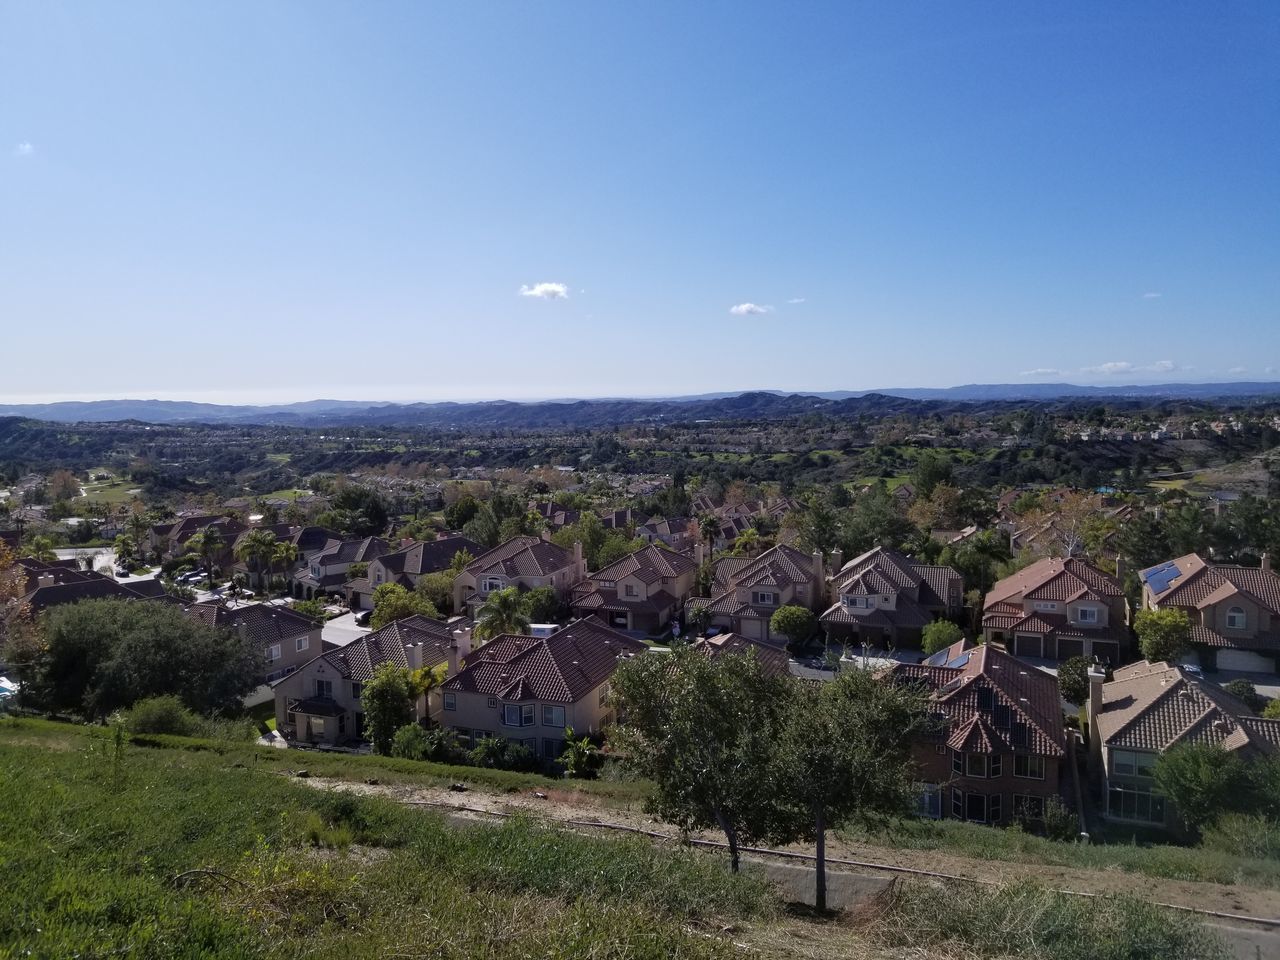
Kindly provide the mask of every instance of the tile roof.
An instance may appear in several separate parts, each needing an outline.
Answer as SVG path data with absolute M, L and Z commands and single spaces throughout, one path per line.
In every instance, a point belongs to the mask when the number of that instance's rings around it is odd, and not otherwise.
M 188 617 L 210 626 L 225 627 L 234 630 L 243 629 L 256 645 L 264 648 L 272 644 L 317 630 L 319 626 L 309 619 L 285 607 L 254 604 L 231 609 L 217 601 L 207 601 L 187 606 L 184 611 Z
M 894 682 L 924 684 L 934 708 L 945 717 L 945 727 L 940 736 L 954 749 L 1029 753 L 1060 758 L 1066 754 L 1066 738 L 1057 679 L 988 644 L 972 648 L 967 658 L 955 657 L 958 666 L 932 666 L 921 664 L 895 664 L 882 675 Z
M 419 615 L 415 615 L 386 625 L 379 630 L 361 637 L 346 646 L 322 654 L 317 659 L 324 661 L 346 679 L 362 683 L 371 679 L 378 667 L 387 662 L 403 668 L 410 667 L 408 649 L 416 647 L 415 662 L 420 654 L 420 666 L 433 667 L 449 662 L 451 649 L 455 644 L 452 625 Z
M 607 680 L 621 659 L 647 651 L 646 645 L 605 626 L 595 619 L 588 618 L 573 622 L 545 638 L 503 635 L 474 650 L 461 671 L 443 685 L 444 690 L 493 696 L 508 700 L 533 700 L 566 704 L 576 702 Z
M 1116 670 L 1111 681 L 1102 685 L 1102 700 L 1094 722 L 1104 745 L 1121 748 L 1162 751 L 1181 743 L 1213 744 L 1228 750 L 1245 750 L 1267 754 L 1280 752 L 1280 721 L 1255 717 L 1244 703 L 1214 685 L 1189 676 L 1179 666 L 1164 662 L 1143 662 Z
M 725 633 L 699 640 L 693 645 L 694 649 L 712 658 L 728 654 L 741 654 L 754 650 L 768 676 L 786 676 L 790 674 L 789 657 L 782 648 L 734 633 Z
M 962 586 L 962 576 L 950 567 L 915 563 L 903 554 L 880 547 L 876 547 L 844 564 L 831 579 L 833 591 L 842 594 L 892 594 L 906 591 L 915 595 L 911 598 L 925 607 L 947 607 L 951 605 L 949 598 Z
M 615 561 L 588 577 L 593 581 L 615 581 L 634 575 L 647 584 L 658 582 L 663 578 L 675 578 L 696 571 L 697 566 L 693 559 L 650 543 L 642 548 Z
M 407 547 L 381 556 L 378 561 L 390 574 L 415 577 L 448 569 L 457 553 L 464 550 L 474 557 L 479 557 L 485 553 L 485 548 L 471 539 L 460 536 L 453 536 L 432 541 L 416 542 Z
M 574 564 L 574 554 L 555 544 L 536 537 L 523 536 L 514 538 L 478 556 L 465 570 L 472 575 L 500 574 L 510 578 L 529 576 L 545 576 Z
M 1124 597 L 1124 591 L 1119 581 L 1083 560 L 1074 557 L 1062 558 L 1049 558 L 1041 559 L 997 582 L 987 594 L 983 609 L 989 609 L 1002 602 L 1024 598 L 1067 601 L 1083 590 L 1091 590 L 1100 597 L 1111 598 Z
M 1141 571 L 1139 577 L 1150 589 L 1157 606 L 1177 606 L 1201 608 L 1220 601 L 1236 593 L 1243 594 L 1276 616 L 1280 616 L 1280 577 L 1273 570 L 1229 564 L 1210 564 L 1196 554 L 1189 554 L 1166 563 Z

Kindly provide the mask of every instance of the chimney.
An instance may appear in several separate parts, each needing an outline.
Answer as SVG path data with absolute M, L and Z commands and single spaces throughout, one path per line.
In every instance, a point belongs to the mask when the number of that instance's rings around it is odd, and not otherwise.
M 832 575 L 837 573 L 843 568 L 843 553 L 842 548 L 836 547 L 832 552 L 831 557 Z
M 583 549 L 580 541 L 575 541 L 573 547 L 573 555 L 576 574 L 578 579 L 584 578 L 587 572 L 583 556 Z
M 1265 572 L 1271 572 L 1272 568 L 1271 559 L 1268 551 L 1264 551 L 1261 557 L 1261 570 Z
M 1102 708 L 1103 696 L 1103 687 L 1106 677 L 1104 668 L 1096 663 L 1089 666 L 1087 674 L 1089 689 L 1087 708 L 1088 726 L 1088 767 L 1091 779 L 1095 779 L 1100 775 L 1102 767 L 1102 744 L 1097 729 L 1097 717 Z
M 1123 584 L 1127 570 L 1127 566 L 1123 556 L 1117 556 L 1116 563 L 1116 578 Z
M 53 586 L 55 581 L 54 575 L 46 573 L 44 574 L 40 574 L 37 578 L 37 583 L 38 587 L 46 587 Z
M 551 532 L 548 527 L 544 527 L 540 532 L 540 537 L 543 541 L 547 542 L 551 542 Z
M 823 553 L 819 550 L 815 550 L 812 555 L 813 563 L 813 569 L 816 580 L 821 585 L 825 583 L 825 573 Z
M 705 561 L 705 547 L 703 542 L 700 540 L 694 544 L 693 559 L 697 566 L 701 568 Z

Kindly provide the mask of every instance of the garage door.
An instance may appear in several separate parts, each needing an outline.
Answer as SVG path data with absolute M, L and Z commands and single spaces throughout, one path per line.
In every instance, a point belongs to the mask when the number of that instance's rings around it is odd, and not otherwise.
M 1272 673 L 1276 670 L 1275 661 L 1269 657 L 1250 651 L 1231 649 L 1222 649 L 1217 652 L 1217 666 L 1219 670 Z
M 1014 655 L 1024 656 L 1041 657 L 1043 648 L 1043 637 L 1037 636 L 1020 634 L 1015 636 Z

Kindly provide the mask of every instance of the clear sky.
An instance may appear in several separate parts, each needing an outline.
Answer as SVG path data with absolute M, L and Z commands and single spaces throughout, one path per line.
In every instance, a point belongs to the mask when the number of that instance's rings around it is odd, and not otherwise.
M 162 396 L 243 403 L 325 397 L 408 400 L 679 394 L 746 388 L 825 390 L 1047 380 L 1099 382 L 1280 378 L 1280 2 L 875 2 L 314 2 L 0 2 L 0 400 Z

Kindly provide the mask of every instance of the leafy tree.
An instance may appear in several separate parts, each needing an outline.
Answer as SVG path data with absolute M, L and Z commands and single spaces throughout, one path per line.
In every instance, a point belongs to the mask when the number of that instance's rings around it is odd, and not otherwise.
M 449 571 L 440 571 L 421 576 L 415 586 L 415 591 L 426 599 L 441 611 L 451 611 L 453 601 L 452 594 L 456 573 Z
M 366 562 L 353 562 L 348 566 L 347 576 L 349 580 L 361 579 L 367 577 L 369 564 Z
M 52 563 L 58 558 L 55 550 L 55 542 L 51 537 L 40 535 L 29 537 L 24 553 L 29 556 L 43 563 Z
M 1190 645 L 1190 621 L 1186 612 L 1177 607 L 1151 610 L 1144 609 L 1135 616 L 1134 626 L 1143 656 L 1150 662 L 1165 661 L 1174 662 L 1188 650 Z
M 385 499 L 374 489 L 350 483 L 341 489 L 333 499 L 331 509 L 317 517 L 319 524 L 332 529 L 347 537 L 358 538 L 381 535 L 387 530 L 389 511 Z
M 185 616 L 181 610 L 169 605 L 103 599 L 50 608 L 40 622 L 46 651 L 39 663 L 35 685 L 48 706 L 98 718 L 151 696 L 176 695 L 188 707 L 202 714 L 239 712 L 242 698 L 256 687 L 265 667 L 262 654 L 252 640 L 233 631 L 208 626 Z
M 81 489 L 79 482 L 71 471 L 64 469 L 54 470 L 50 476 L 49 483 L 49 492 L 55 501 L 66 501 L 79 496 Z
M 492 510 L 487 506 L 482 506 L 476 514 L 462 528 L 463 533 L 469 538 L 487 547 L 493 547 L 502 542 L 501 527 Z
M 1061 664 L 1058 670 L 1058 682 L 1061 698 L 1071 704 L 1082 705 L 1087 702 L 1089 694 L 1088 672 L 1091 662 L 1083 656 L 1075 656 L 1068 659 Z
M 221 554 L 225 546 L 225 540 L 219 528 L 214 526 L 209 526 L 192 536 L 188 542 L 188 549 L 193 552 L 199 557 L 207 575 L 208 588 L 212 590 L 214 586 L 214 562 Z
M 286 573 L 297 561 L 299 556 L 298 548 L 294 543 L 287 541 L 280 541 L 273 546 L 267 569 L 269 578 L 276 569 Z
M 439 613 L 435 606 L 424 596 L 416 592 L 411 592 L 401 585 L 392 583 L 385 583 L 378 586 L 373 593 L 373 611 L 370 618 L 370 627 L 376 631 L 394 621 L 417 615 L 438 619 Z
M 566 728 L 565 732 L 566 740 L 565 750 L 559 758 L 565 769 L 566 776 L 576 779 L 596 779 L 604 762 L 604 756 L 600 749 L 594 744 L 588 735 L 576 739 L 572 729 Z
M 481 506 L 478 500 L 470 494 L 464 494 L 453 503 L 446 507 L 444 511 L 445 523 L 453 530 L 461 530 L 479 511 Z
M 840 533 L 839 522 L 839 515 L 825 504 L 819 501 L 809 504 L 801 513 L 797 520 L 798 540 L 799 547 L 807 552 L 818 551 L 826 555 L 838 545 Z
M 452 764 L 460 764 L 465 762 L 467 758 L 466 752 L 459 746 L 455 732 L 447 729 L 435 729 L 429 730 L 416 723 L 410 723 L 396 731 L 391 750 L 392 756 L 421 761 Z
M 505 634 L 521 634 L 528 631 L 530 624 L 528 612 L 524 599 L 516 587 L 509 587 L 504 589 L 491 592 L 477 611 L 473 635 L 478 639 L 490 639 Z
M 622 531 L 614 530 L 609 530 L 596 553 L 595 564 L 591 569 L 600 569 L 642 548 L 647 544 L 640 538 L 628 539 Z
M 833 682 L 817 685 L 793 685 L 768 774 L 769 791 L 783 804 L 783 813 L 774 819 L 770 836 L 777 841 L 812 840 L 816 846 L 815 904 L 819 910 L 826 910 L 825 838 L 827 829 L 854 819 L 868 819 L 874 816 L 905 816 L 912 813 L 918 794 L 911 754 L 912 739 L 924 728 L 926 714 L 922 697 L 912 689 L 881 681 L 865 670 L 842 671 Z
M 912 476 L 916 497 L 929 499 L 938 485 L 949 483 L 952 475 L 951 461 L 944 455 L 933 451 L 925 450 L 917 460 Z
M 944 649 L 963 639 L 964 635 L 962 629 L 953 622 L 946 620 L 935 620 L 924 627 L 922 631 L 922 646 L 925 654 L 932 654 Z
M 575 523 L 567 525 L 552 535 L 552 541 L 566 550 L 572 550 L 575 543 L 581 543 L 584 558 L 589 569 L 597 570 L 601 567 L 600 552 L 606 541 L 610 531 L 606 531 L 599 517 L 593 513 L 587 512 Z
M 1209 744 L 1180 744 L 1157 757 L 1154 772 L 1155 781 L 1161 792 L 1174 806 L 1187 827 L 1197 833 L 1220 815 L 1227 812 L 1249 812 L 1252 801 L 1254 783 L 1248 766 L 1237 754 Z
M 734 556 L 754 556 L 760 549 L 760 537 L 758 531 L 753 528 L 749 528 L 738 535 L 734 542 L 733 551 Z
M 770 677 L 754 654 L 710 658 L 685 645 L 662 657 L 639 657 L 620 664 L 611 681 L 624 720 L 612 739 L 631 767 L 656 785 L 645 806 L 663 819 L 689 832 L 715 826 L 724 832 L 729 846 L 731 869 L 738 870 L 740 845 L 769 836 L 776 810 L 772 791 L 761 789 L 775 745 L 790 678 Z
M 817 619 L 814 613 L 806 607 L 795 605 L 785 605 L 778 608 L 770 617 L 770 631 L 786 637 L 791 645 L 798 646 L 810 638 L 817 626 Z
M 532 623 L 547 623 L 556 622 L 561 605 L 553 587 L 547 586 L 540 586 L 527 591 L 523 598 L 526 614 Z
M 362 686 L 361 703 L 365 717 L 365 728 L 375 751 L 382 756 L 390 755 L 397 732 L 413 720 L 413 688 L 409 670 L 384 661 L 376 670 L 373 677 Z
M 1269 719 L 1280 719 L 1280 698 L 1269 700 L 1262 712 L 1262 716 Z
M 255 528 L 239 538 L 234 547 L 233 551 L 236 561 L 246 564 L 252 576 L 255 587 L 261 589 L 263 572 L 269 570 L 274 558 L 277 539 L 275 533 L 267 529 Z

